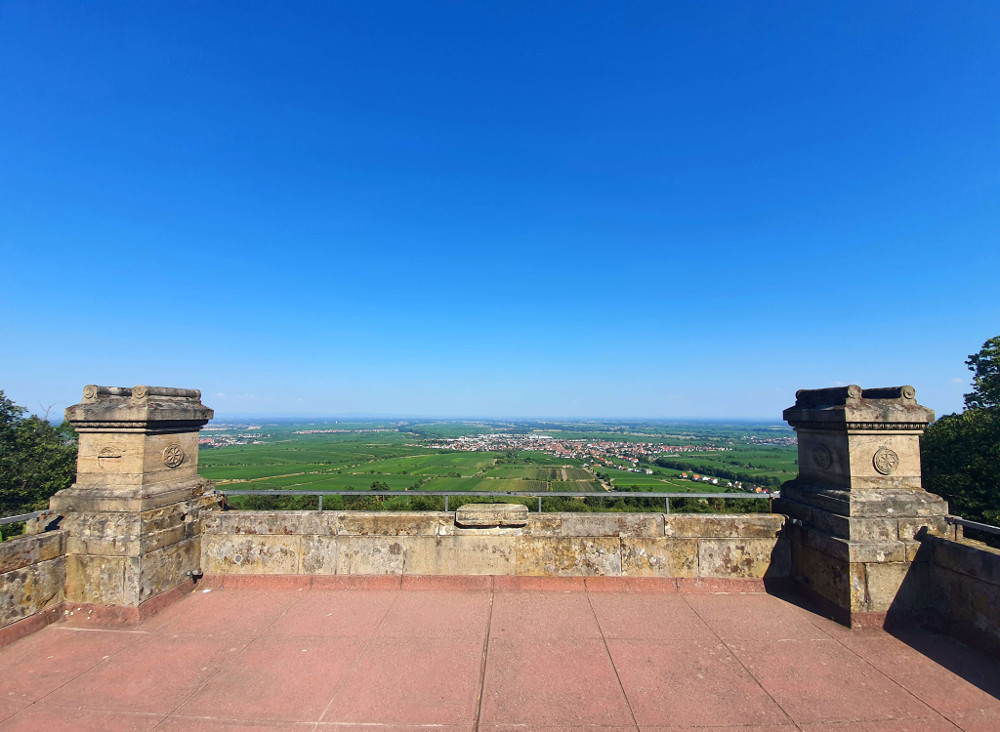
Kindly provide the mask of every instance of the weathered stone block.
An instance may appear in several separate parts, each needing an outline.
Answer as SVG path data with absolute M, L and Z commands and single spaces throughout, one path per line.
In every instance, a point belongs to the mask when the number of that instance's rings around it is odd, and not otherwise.
M 62 556 L 64 549 L 65 534 L 61 531 L 52 531 L 47 533 L 17 537 L 0 543 L 0 575 L 44 561 Z
M 385 536 L 343 536 L 338 539 L 337 574 L 382 575 L 404 574 L 409 551 L 414 541 L 412 537 L 399 535 Z
M 413 539 L 409 545 L 405 568 L 406 574 L 425 575 L 513 575 L 516 571 L 516 536 L 471 536 L 420 537 Z
M 816 548 L 802 538 L 803 531 L 795 531 L 795 537 L 792 541 L 793 565 L 793 577 L 802 579 L 807 589 L 829 603 L 846 610 L 849 606 L 850 584 L 848 569 L 852 565 L 843 558 L 834 557 Z
M 935 535 L 941 536 L 949 533 L 949 528 L 945 520 L 945 514 L 934 516 L 927 516 L 916 518 L 900 518 L 897 522 L 899 539 L 904 540 L 914 540 L 925 532 Z
M 304 512 L 294 511 L 223 511 L 214 514 L 207 518 L 203 527 L 206 533 L 257 535 L 294 535 L 303 533 Z
M 846 566 L 846 575 L 849 591 L 849 600 L 848 607 L 851 613 L 867 613 L 873 611 L 868 593 L 867 575 L 866 570 L 868 565 L 861 563 L 851 563 Z
M 622 575 L 634 577 L 698 577 L 698 540 L 691 538 L 658 538 L 626 537 L 621 539 L 622 563 Z
M 465 527 L 521 527 L 527 523 L 528 508 L 521 504 L 500 504 L 468 504 L 457 509 L 455 517 L 455 525 Z
M 200 538 L 192 538 L 175 543 L 171 543 L 148 553 L 141 557 L 139 585 L 135 594 L 138 600 L 137 604 L 179 585 L 187 578 L 187 572 L 200 568 L 201 562 Z
M 523 535 L 528 536 L 557 536 L 561 535 L 561 529 L 564 518 L 569 515 L 565 513 L 540 513 L 534 512 L 529 514 L 528 521 L 523 530 Z
M 65 560 L 61 557 L 40 560 L 11 571 L 0 573 L 0 628 L 31 616 L 63 601 L 63 590 L 65 582 Z
M 621 514 L 613 513 L 600 514 L 596 513 L 568 513 L 563 516 L 560 535 L 565 536 L 614 537 L 663 537 L 664 514 L 625 513 Z
M 88 513 L 71 513 L 67 515 L 61 525 L 67 534 L 66 549 L 68 554 L 84 554 L 118 556 L 138 555 L 140 551 L 141 520 L 138 513 L 124 512 L 102 512 Z
M 895 600 L 911 566 L 910 562 L 887 562 L 885 563 L 869 563 L 864 565 L 867 587 L 867 600 L 866 609 L 871 612 L 887 612 Z
M 338 537 L 327 535 L 302 536 L 301 573 L 307 575 L 327 575 L 336 574 L 338 555 Z
M 894 518 L 925 517 L 935 517 L 947 515 L 947 502 L 940 497 L 922 490 L 910 489 L 896 489 L 878 488 L 855 493 L 842 492 L 841 496 L 845 499 L 844 509 L 837 512 L 854 517 L 890 517 Z
M 135 587 L 137 593 L 140 570 L 140 559 L 134 556 L 114 555 L 68 554 L 66 558 L 66 577 L 65 596 L 67 601 L 103 605 L 138 605 L 138 597 L 129 597 L 128 589 Z
M 202 567 L 204 572 L 212 574 L 295 574 L 299 572 L 302 536 L 266 535 L 245 536 L 213 535 L 204 535 L 202 539 Z
M 854 541 L 869 542 L 893 542 L 899 540 L 898 521 L 894 519 L 880 518 L 852 518 L 850 522 L 849 538 Z
M 993 585 L 1000 586 L 1000 550 L 969 540 L 958 542 L 942 538 L 930 537 L 923 542 L 932 550 L 932 561 L 936 565 L 961 575 Z
M 530 513 L 528 522 L 523 531 L 524 536 L 551 537 L 657 537 L 663 535 L 663 515 L 652 513 L 617 514 L 613 513 L 566 513 Z
M 664 535 L 668 537 L 708 538 L 775 538 L 784 527 L 785 517 L 778 514 L 737 515 L 721 514 L 669 514 L 664 517 Z
M 517 536 L 517 574 L 524 576 L 620 576 L 622 563 L 620 540 L 616 538 L 602 537 L 587 537 L 552 538 Z
M 929 585 L 935 590 L 934 619 L 938 628 L 954 635 L 973 645 L 1000 654 L 1000 585 L 974 578 L 932 563 L 929 567 Z
M 453 514 L 441 512 L 393 512 L 383 511 L 363 512 L 343 512 L 337 514 L 337 534 L 341 536 L 432 536 L 453 534 L 455 530 Z
M 784 577 L 788 576 L 789 562 L 787 542 L 777 542 L 773 539 L 700 539 L 698 543 L 699 577 Z

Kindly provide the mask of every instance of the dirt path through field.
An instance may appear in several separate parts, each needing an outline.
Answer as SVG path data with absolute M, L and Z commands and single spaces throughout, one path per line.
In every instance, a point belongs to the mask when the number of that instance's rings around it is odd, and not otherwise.
M 607 492 L 611 492 L 612 488 L 609 484 L 598 478 L 594 470 L 589 467 L 585 466 L 583 469 L 590 474 L 600 487 L 604 489 Z

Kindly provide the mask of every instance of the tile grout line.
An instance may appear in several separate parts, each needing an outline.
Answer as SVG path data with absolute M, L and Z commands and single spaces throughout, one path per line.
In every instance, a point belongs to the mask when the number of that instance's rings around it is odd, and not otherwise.
M 840 639 L 830 634 L 831 639 L 863 662 L 874 671 L 888 679 L 896 686 L 914 699 L 928 708 L 938 716 L 959 729 L 963 729 L 960 725 L 938 709 L 922 699 L 909 689 L 887 673 L 881 670 L 870 661 L 848 645 L 840 641 Z M 913 717 L 919 719 L 924 717 Z
M 402 593 L 402 583 L 398 588 L 391 590 L 395 595 L 376 625 L 372 630 L 371 635 L 365 639 L 362 647 L 344 676 L 334 689 L 329 702 L 320 714 L 315 723 L 317 729 L 322 720 L 328 712 L 341 690 L 357 667 L 361 659 L 375 640 L 379 630 L 385 619 L 389 614 L 395 605 Z M 384 592 L 387 590 L 377 590 L 377 592 Z
M 189 694 L 176 705 L 154 726 L 153 730 L 157 729 L 167 721 L 184 705 L 216 678 L 229 665 L 224 662 L 219 665 L 215 672 L 211 674 Z M 230 663 L 234 663 L 245 654 L 248 648 L 263 637 L 266 628 L 277 623 L 301 598 L 290 601 L 283 611 L 269 624 L 256 633 L 250 636 L 250 640 L 244 644 L 236 654 Z M 241 590 L 229 590 L 234 593 Z M 158 629 L 162 631 L 166 624 Z M 213 587 L 213 591 L 219 591 Z M 226 588 L 220 588 L 223 592 Z M 184 635 L 182 632 L 176 635 Z M 219 635 L 224 637 L 225 633 Z M 239 634 L 233 637 L 240 637 Z M 187 612 L 193 612 L 193 609 Z M 184 613 L 179 616 L 183 617 Z
M 140 643 L 144 633 L 135 630 L 137 637 L 132 641 L 123 645 L 120 649 L 102 658 L 97 662 L 84 669 L 57 687 L 51 690 L 37 699 L 32 700 L 28 705 L 18 710 L 0 721 L 6 721 L 12 718 L 14 714 L 18 714 L 32 707 L 36 704 L 46 699 L 69 684 L 102 665 L 109 662 L 115 656 Z M 99 632 L 102 630 L 97 628 L 85 629 L 89 632 Z M 57 625 L 57 623 L 53 623 L 50 627 Z M 68 630 L 67 627 L 61 630 Z
M 597 624 L 606 653 L 610 662 L 624 699 L 633 722 L 634 729 L 639 730 L 639 726 L 629 698 L 620 677 L 618 669 L 613 657 L 610 652 L 603 628 L 592 602 L 590 592 L 585 579 L 584 582 L 584 592 L 596 624 Z
M 485 698 L 485 678 L 489 645 L 491 637 L 492 623 L 492 619 L 495 597 L 495 587 L 496 577 L 491 575 L 490 584 L 489 611 L 487 620 L 485 637 L 483 647 L 480 672 L 479 695 L 479 702 L 476 708 L 476 712 L 474 720 L 473 732 L 478 732 Z
M 697 610 L 687 599 L 684 593 L 680 593 L 684 602 L 692 611 L 709 629 L 730 655 L 744 670 L 754 681 L 759 687 L 785 715 L 789 723 L 801 732 L 801 726 L 792 718 L 790 714 L 764 686 L 756 676 L 733 651 L 729 645 L 718 633 L 714 627 L 703 618 Z

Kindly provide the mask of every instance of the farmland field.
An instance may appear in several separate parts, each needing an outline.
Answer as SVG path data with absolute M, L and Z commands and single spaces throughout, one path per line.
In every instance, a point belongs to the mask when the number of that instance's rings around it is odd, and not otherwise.
M 547 491 L 547 484 L 543 481 L 530 480 L 511 478 L 455 478 L 444 477 L 436 478 L 421 486 L 421 490 L 442 491 L 462 490 L 477 491 L 517 492 L 526 491 Z
M 402 423 L 287 423 L 246 426 L 214 426 L 206 432 L 212 445 L 199 451 L 199 473 L 218 482 L 220 490 L 274 490 L 359 491 L 359 501 L 371 501 L 363 494 L 373 488 L 400 492 L 400 498 L 378 499 L 373 506 L 406 508 L 425 491 L 574 492 L 591 495 L 578 510 L 646 510 L 646 499 L 614 498 L 615 492 L 725 492 L 738 476 L 753 491 L 751 480 L 774 486 L 797 473 L 794 434 L 777 426 L 679 425 L 674 432 L 670 425 L 609 426 L 603 431 L 595 424 L 544 425 L 531 431 L 510 423 L 464 422 Z M 582 504 L 571 499 L 543 498 L 544 510 L 561 510 Z M 718 477 L 718 484 L 681 478 L 684 472 Z M 616 468 L 631 456 L 638 455 L 639 471 Z M 494 444 L 482 438 L 493 434 L 508 441 Z M 435 506 L 436 497 L 423 497 L 421 507 Z M 308 507 L 313 498 L 304 497 L 292 507 Z M 560 447 L 540 449 L 554 440 L 563 440 Z M 500 445 L 489 450 L 473 446 L 478 443 Z M 680 445 L 667 450 L 642 445 Z M 330 508 L 344 501 L 329 499 Z M 596 493 L 610 500 L 597 500 Z

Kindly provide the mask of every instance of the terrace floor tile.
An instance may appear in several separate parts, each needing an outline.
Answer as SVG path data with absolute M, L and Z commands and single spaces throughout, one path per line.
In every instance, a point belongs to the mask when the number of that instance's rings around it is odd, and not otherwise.
M 312 732 L 316 727 L 315 722 L 274 722 L 261 720 L 239 719 L 222 719 L 215 717 L 206 718 L 192 717 L 180 715 L 171 715 L 156 727 L 156 732 L 215 732 L 219 730 L 229 730 L 233 732 Z M 369 732 L 377 732 L 370 729 Z
M 49 732 L 141 732 L 154 729 L 164 716 L 159 714 L 141 714 L 123 711 L 104 711 L 89 709 L 69 709 L 60 706 L 42 703 L 32 705 L 0 724 L 0 729 L 4 732 L 37 732 L 41 730 Z
M 460 725 L 474 723 L 481 683 L 483 638 L 374 638 L 364 650 L 345 682 L 337 691 L 321 722 L 393 724 Z
M 933 710 L 887 676 L 838 641 L 831 640 L 752 640 L 729 642 L 729 648 L 796 723 L 877 721 L 935 717 Z
M 0 699 L 21 699 L 28 703 L 42 698 L 127 647 L 148 636 L 141 631 L 87 630 L 75 630 L 57 624 L 49 633 L 36 633 L 20 640 L 7 649 L 11 659 L 5 664 L 5 669 L 16 668 L 17 673 L 5 673 L 0 676 Z
M 0 696 L 0 723 L 31 704 L 31 702 L 25 699 L 19 697 L 15 698 L 14 697 L 8 698 L 5 696 Z
M 709 728 L 700 728 L 701 732 L 798 732 L 801 728 L 793 724 L 772 725 L 771 724 L 747 726 L 743 725 L 731 726 L 713 726 Z M 640 725 L 639 732 L 674 732 L 689 731 L 693 729 L 700 729 L 687 726 Z M 828 730 L 828 732 L 837 732 L 836 730 Z M 850 732 L 847 730 L 841 730 L 839 732 Z
M 316 727 L 316 732 L 475 732 L 476 728 L 473 723 L 461 725 L 431 725 L 368 724 L 319 723 Z M 526 732 L 522 727 L 520 732 Z
M 586 592 L 531 592 L 495 592 L 490 634 L 494 637 L 527 637 L 543 639 L 580 638 L 602 638 L 601 630 Z
M 225 666 L 177 710 L 177 714 L 191 717 L 283 721 L 317 721 L 363 650 L 366 641 L 358 638 L 276 637 L 270 636 L 256 639 Z
M 1000 662 L 976 653 L 947 637 L 930 634 L 913 634 L 896 637 L 883 633 L 858 635 L 841 640 L 845 645 L 927 704 L 944 713 L 983 710 L 1000 711 Z
M 582 729 L 588 732 L 639 732 L 639 728 L 635 725 L 619 726 L 570 725 L 502 724 L 481 724 L 478 728 L 478 732 L 524 732 L 528 730 L 540 732 L 578 732 Z M 754 730 L 743 730 L 743 732 L 757 732 Z
M 834 722 L 807 724 L 800 725 L 801 732 L 959 732 L 960 728 L 947 721 L 939 716 L 934 717 L 868 721 Z
M 641 726 L 658 725 L 689 726 L 787 725 L 793 722 L 721 641 L 678 640 L 653 643 L 643 640 L 613 640 L 607 642 L 622 684 L 637 721 Z
M 612 594 L 604 591 L 589 594 L 591 604 L 595 612 L 604 638 L 624 638 L 653 640 L 676 639 L 696 639 L 715 640 L 716 636 L 711 629 L 691 608 L 682 596 L 676 593 L 648 594 Z
M 477 638 L 481 641 L 485 638 L 490 617 L 491 599 L 489 592 L 473 591 L 457 593 L 434 591 L 402 591 L 375 632 L 378 637 L 417 638 Z
M 515 724 L 526 725 L 530 728 L 596 726 L 625 726 L 634 728 L 635 723 L 603 639 L 584 638 L 553 640 L 534 638 L 500 638 L 492 636 L 488 646 L 481 718 L 482 725 Z
M 966 732 L 995 732 L 1000 729 L 1000 712 L 995 709 L 980 709 L 976 710 L 951 713 L 947 715 L 958 727 Z
M 686 594 L 680 596 L 693 611 L 724 641 L 751 639 L 777 641 L 789 639 L 829 639 L 829 635 L 812 622 L 814 615 L 807 610 L 783 601 L 771 595 L 762 594 Z
M 313 590 L 302 597 L 267 628 L 267 634 L 282 636 L 308 636 L 368 638 L 372 635 L 398 597 L 397 591 L 329 590 Z
M 238 655 L 252 639 L 233 636 L 185 635 L 152 635 L 116 654 L 111 662 L 104 662 L 84 673 L 45 698 L 46 703 L 60 706 L 109 711 L 123 711 L 166 714 L 172 711 L 224 665 Z
M 248 602 L 248 593 L 224 589 L 212 589 L 208 591 L 200 590 L 189 595 L 185 604 L 189 606 L 186 611 L 173 616 L 159 627 L 166 633 L 210 633 L 214 635 L 257 635 L 273 623 L 303 595 L 299 592 L 273 590 L 254 592 L 252 604 Z

